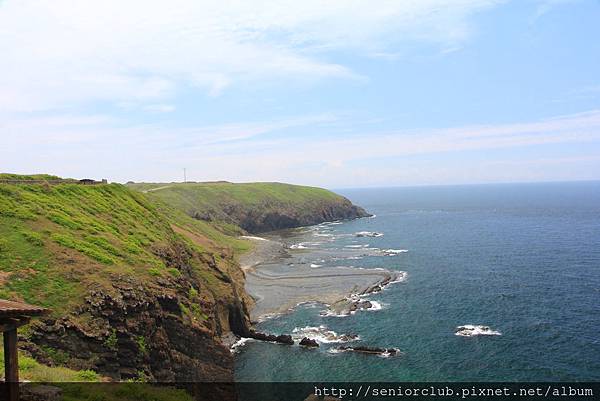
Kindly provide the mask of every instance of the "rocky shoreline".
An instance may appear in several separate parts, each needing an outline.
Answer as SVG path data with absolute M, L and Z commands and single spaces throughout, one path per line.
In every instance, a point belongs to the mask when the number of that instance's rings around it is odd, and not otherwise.
M 285 270 L 281 267 L 290 255 L 285 245 L 276 234 L 271 233 L 263 237 L 245 236 L 254 244 L 254 249 L 239 258 L 240 265 L 246 276 L 246 291 L 256 302 L 250 310 L 250 315 L 253 322 L 291 311 L 300 304 L 313 302 L 325 305 L 327 309 L 321 313 L 325 315 L 347 316 L 363 310 L 376 310 L 381 307 L 378 303 L 364 298 L 369 295 L 382 291 L 386 286 L 403 281 L 406 277 L 406 273 L 379 269 L 359 269 L 351 267 L 343 267 L 311 269 L 301 267 Z M 319 348 L 319 341 L 309 336 L 300 337 L 287 334 L 275 335 L 251 330 L 241 337 L 256 340 L 291 345 L 297 344 L 307 348 Z M 399 350 L 392 348 L 385 348 L 362 346 L 341 346 L 333 350 L 337 352 L 347 351 L 384 356 L 399 355 Z M 345 336 L 350 342 L 359 339 L 356 335 Z M 336 286 L 332 289 L 327 280 L 336 281 Z M 285 291 L 272 290 L 284 287 Z

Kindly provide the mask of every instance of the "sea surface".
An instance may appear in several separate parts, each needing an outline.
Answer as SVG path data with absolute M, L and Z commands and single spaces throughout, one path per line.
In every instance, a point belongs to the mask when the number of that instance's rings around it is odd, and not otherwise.
M 263 332 L 308 334 L 322 341 L 318 349 L 249 341 L 236 350 L 236 380 L 242 381 L 600 381 L 600 182 L 582 182 L 366 189 L 337 191 L 377 216 L 335 224 L 327 224 L 281 233 L 284 241 L 300 259 L 318 269 L 322 266 L 351 266 L 357 268 L 382 268 L 407 272 L 406 280 L 386 287 L 384 291 L 367 297 L 375 307 L 343 317 L 323 315 L 324 305 L 304 304 L 289 313 L 268 319 L 257 325 Z M 334 351 L 341 345 L 359 345 L 399 348 L 401 355 L 386 357 Z M 456 336 L 457 327 L 468 324 L 489 326 L 491 335 Z M 327 332 L 359 335 L 359 341 L 344 343 L 326 342 Z M 384 234 L 377 237 L 356 237 L 362 231 Z

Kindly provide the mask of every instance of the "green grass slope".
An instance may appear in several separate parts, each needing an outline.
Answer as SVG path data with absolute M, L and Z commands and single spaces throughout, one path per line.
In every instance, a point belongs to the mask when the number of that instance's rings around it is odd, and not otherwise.
M 58 313 L 81 301 L 82 290 L 87 282 L 101 282 L 112 273 L 126 273 L 148 279 L 177 276 L 179 272 L 168 268 L 164 261 L 155 252 L 156 247 L 169 242 L 183 242 L 201 252 L 207 252 L 229 247 L 242 249 L 247 247 L 246 242 L 238 240 L 205 223 L 194 220 L 163 205 L 155 205 L 139 193 L 117 184 L 90 186 L 73 184 L 47 185 L 24 185 L 0 184 L 0 298 L 21 299 L 28 302 L 48 307 Z M 173 230 L 173 223 L 212 240 L 204 249 L 199 243 L 193 244 Z
M 186 376 L 188 372 L 226 378 L 232 368 L 228 350 L 221 347 L 219 337 L 228 331 L 230 307 L 244 303 L 243 276 L 233 257 L 235 252 L 248 249 L 249 244 L 236 238 L 240 228 L 212 224 L 194 219 L 162 202 L 118 184 L 95 185 L 61 184 L 17 184 L 0 182 L 0 298 L 22 301 L 51 308 L 51 315 L 23 328 L 20 332 L 33 356 L 45 364 L 71 368 L 74 372 L 92 370 L 117 379 L 146 378 L 150 380 L 202 380 L 197 376 Z M 63 370 L 70 381 L 79 373 Z M 30 371 L 53 373 L 37 365 Z M 32 177 L 10 175 L 10 179 L 28 180 Z M 161 367 L 153 364 L 156 359 L 167 358 Z M 186 340 L 186 344 L 172 344 Z M 174 354 L 165 356 L 165 350 Z
M 354 205 L 347 199 L 326 189 L 278 183 L 244 183 L 212 182 L 210 183 L 188 183 L 128 184 L 132 188 L 145 193 L 152 198 L 158 199 L 196 219 L 239 226 L 250 232 L 259 232 L 315 224 L 325 221 L 361 217 L 368 215 L 363 209 Z

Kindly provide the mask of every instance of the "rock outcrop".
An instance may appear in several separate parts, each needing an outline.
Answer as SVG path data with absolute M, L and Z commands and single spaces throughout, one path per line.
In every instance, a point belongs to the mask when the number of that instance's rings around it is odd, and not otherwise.
M 131 188 L 145 191 L 149 196 L 158 198 L 181 211 L 196 219 L 212 222 L 233 224 L 250 233 L 258 233 L 318 224 L 323 222 L 371 216 L 362 208 L 353 204 L 348 199 L 325 189 L 279 183 L 242 183 L 212 182 L 214 183 L 158 184 L 131 184 Z
M 85 302 L 75 314 L 54 320 L 50 318 L 33 325 L 28 351 L 43 360 L 48 349 L 57 349 L 68 355 L 67 366 L 76 369 L 91 369 L 116 380 L 139 379 L 166 382 L 233 381 L 233 362 L 229 349 L 222 344 L 219 338 L 228 331 L 239 329 L 227 323 L 236 320 L 241 328 L 248 324 L 245 312 L 234 297 L 218 300 L 203 299 L 202 309 L 206 315 L 195 317 L 189 309 L 192 301 L 184 291 L 187 284 L 183 278 L 180 282 L 163 281 L 162 286 L 150 286 L 127 276 L 112 276 L 112 288 L 91 290 Z
M 309 347 L 319 347 L 319 345 L 317 341 L 316 340 L 305 337 L 303 337 L 299 343 L 299 345 Z
M 360 353 L 376 355 L 385 356 L 392 356 L 397 355 L 401 352 L 395 348 L 385 348 L 362 346 L 356 346 L 352 347 L 348 346 L 342 346 L 337 349 L 340 351 L 351 351 Z

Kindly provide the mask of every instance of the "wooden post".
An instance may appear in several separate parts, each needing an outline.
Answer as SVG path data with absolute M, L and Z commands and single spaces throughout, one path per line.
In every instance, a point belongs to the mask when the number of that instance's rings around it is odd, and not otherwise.
M 3 333 L 4 341 L 5 374 L 5 381 L 9 394 L 8 401 L 18 401 L 19 397 L 19 386 L 17 344 L 17 328 L 9 329 Z

